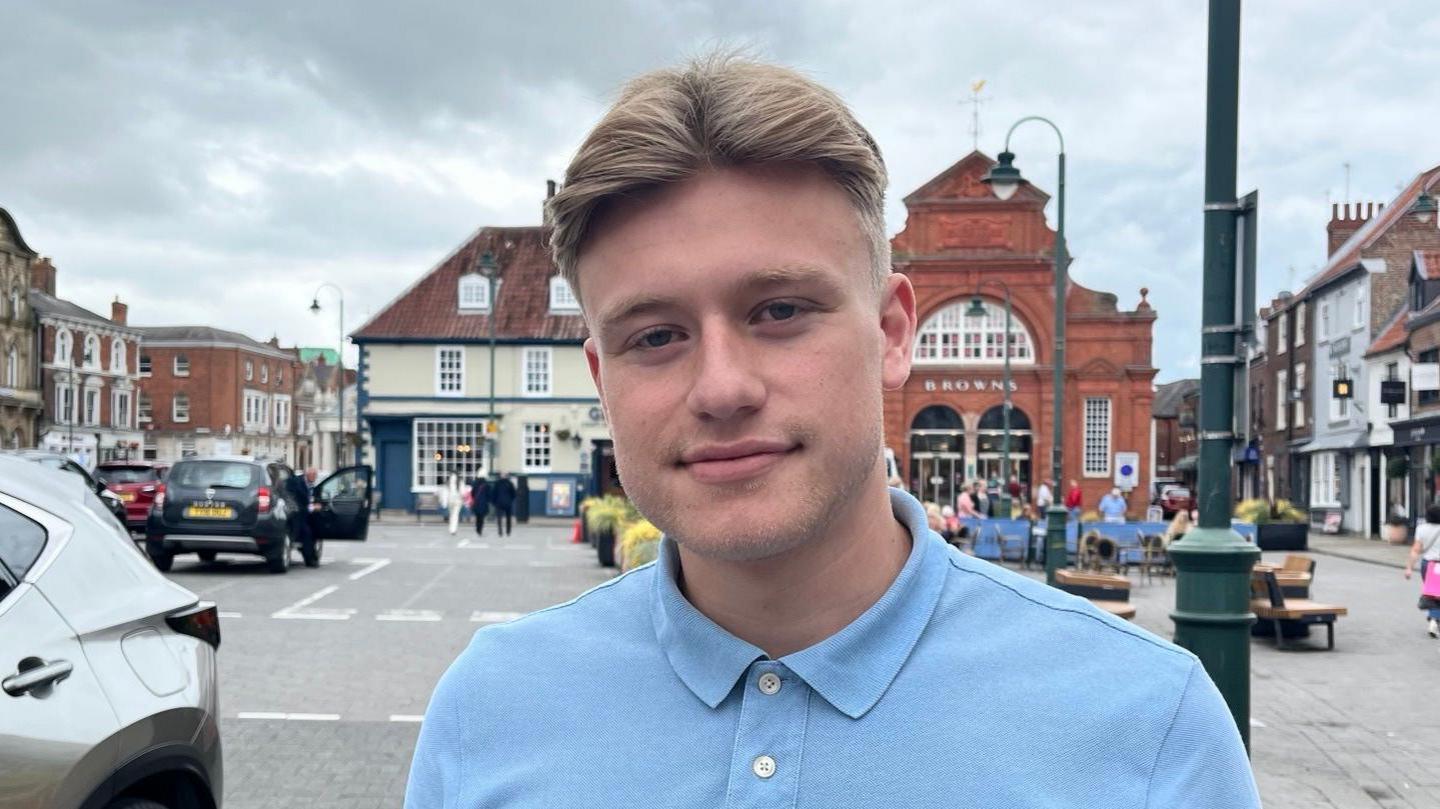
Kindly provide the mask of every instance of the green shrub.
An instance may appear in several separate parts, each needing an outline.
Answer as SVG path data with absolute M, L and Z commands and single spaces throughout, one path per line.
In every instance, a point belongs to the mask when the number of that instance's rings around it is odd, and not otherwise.
M 1269 501 L 1262 498 L 1245 499 L 1236 505 L 1233 515 L 1236 519 L 1257 525 L 1269 523 L 1303 523 L 1309 521 L 1306 512 L 1286 500 Z

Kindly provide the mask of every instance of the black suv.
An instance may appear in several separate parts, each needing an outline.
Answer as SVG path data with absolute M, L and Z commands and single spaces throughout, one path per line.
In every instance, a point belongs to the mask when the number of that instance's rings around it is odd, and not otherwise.
M 305 485 L 287 465 L 244 457 L 186 458 L 173 466 L 150 512 L 146 527 L 146 552 L 160 571 L 169 571 L 176 553 L 196 552 L 202 561 L 213 561 L 220 552 L 264 555 L 271 573 L 285 573 L 289 568 L 293 544 L 298 541 L 295 520 L 308 521 L 311 539 L 300 548 L 306 566 L 319 565 L 325 539 L 364 539 L 368 531 L 372 469 L 365 465 L 340 470 L 313 487 L 309 509 L 305 513 L 290 490 L 295 484 Z

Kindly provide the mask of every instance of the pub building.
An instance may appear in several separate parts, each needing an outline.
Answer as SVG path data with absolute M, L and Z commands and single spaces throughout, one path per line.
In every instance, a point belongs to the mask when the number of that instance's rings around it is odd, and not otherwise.
M 1053 428 L 1054 233 L 1044 221 L 1048 195 L 1033 185 L 1022 185 L 1010 199 L 1001 201 L 982 180 L 995 161 L 976 150 L 906 197 L 906 227 L 892 239 L 895 271 L 907 274 L 916 288 L 918 323 L 911 376 L 903 388 L 885 393 L 885 440 L 896 457 L 903 484 L 922 500 L 953 505 L 964 482 L 1001 477 L 1004 400 L 1003 352 L 1009 350 L 1011 367 L 1010 467 L 1032 498 L 1035 486 L 1050 475 Z M 1092 509 L 1117 480 L 1116 453 L 1140 455 L 1134 488 L 1126 493 L 1131 518 L 1140 517 L 1150 500 L 1153 448 L 1151 410 L 1153 399 L 1152 329 L 1156 316 L 1142 289 L 1133 311 L 1119 309 L 1117 295 L 1082 287 L 1071 278 L 1066 296 L 1067 350 L 1065 377 L 1063 471 L 1056 498 L 1062 497 L 1071 478 L 1081 484 L 1084 508 Z M 1008 339 L 1005 328 L 1006 286 L 1011 298 L 1012 316 Z M 968 313 L 976 296 L 984 308 L 984 317 Z

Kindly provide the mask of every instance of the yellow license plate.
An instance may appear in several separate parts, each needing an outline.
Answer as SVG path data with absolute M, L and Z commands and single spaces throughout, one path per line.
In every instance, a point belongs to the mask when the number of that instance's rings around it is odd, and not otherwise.
M 185 518 L 216 519 L 232 519 L 235 515 L 234 510 L 228 507 L 200 506 L 190 506 L 185 509 L 184 514 Z
M 119 499 L 123 502 L 127 503 L 134 502 L 136 498 L 133 493 L 119 493 Z

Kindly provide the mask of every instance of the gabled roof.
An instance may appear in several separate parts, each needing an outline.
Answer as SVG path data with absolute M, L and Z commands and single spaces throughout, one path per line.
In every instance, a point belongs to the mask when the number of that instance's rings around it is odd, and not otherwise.
M 968 200 L 992 204 L 1000 202 L 989 187 L 980 182 L 980 178 L 996 164 L 996 160 L 977 150 L 963 157 L 909 194 L 903 200 L 908 208 L 922 203 L 942 201 L 953 202 Z M 1018 188 L 1011 199 L 1030 199 L 1040 202 L 1042 206 L 1049 200 L 1049 195 L 1028 181 Z
M 1199 379 L 1182 379 L 1174 382 L 1157 385 L 1152 405 L 1152 418 L 1173 418 L 1178 417 L 1180 404 L 1186 396 L 1198 390 L 1199 386 Z
M 459 278 L 474 271 L 479 256 L 488 249 L 493 253 L 499 267 L 499 283 L 493 309 L 496 314 L 496 338 L 511 340 L 524 339 L 581 341 L 587 334 L 580 314 L 551 314 L 549 301 L 550 279 L 558 273 L 548 249 L 548 230 L 539 226 L 482 228 L 350 336 L 357 341 L 383 341 L 387 339 L 455 339 L 481 341 L 489 338 L 490 315 L 487 311 L 461 312 L 458 303 Z
M 1390 229 L 1400 217 L 1407 214 L 1412 204 L 1422 191 L 1430 191 L 1440 180 L 1440 165 L 1418 174 L 1389 204 L 1357 230 L 1339 247 L 1322 268 L 1296 297 L 1300 297 L 1326 284 L 1353 269 L 1360 263 L 1362 251 L 1370 246 Z
M 57 298 L 37 289 L 32 288 L 29 292 L 29 302 L 33 309 L 41 315 L 52 315 L 90 322 L 100 325 L 122 328 L 105 317 L 77 305 L 69 301 Z
M 1382 329 L 1365 352 L 1367 357 L 1384 353 L 1403 347 L 1408 339 L 1407 318 L 1409 314 L 1408 307 L 1401 306 Z

